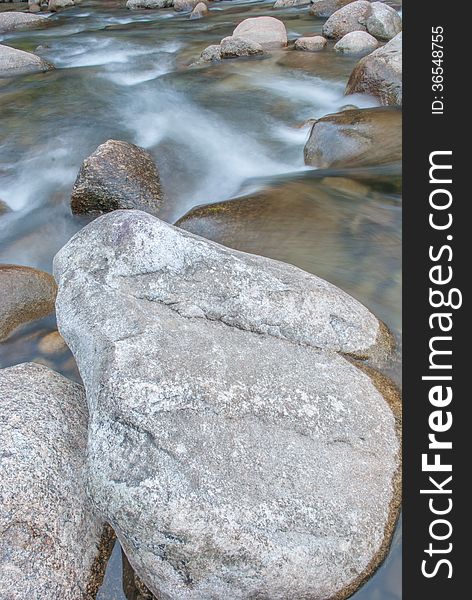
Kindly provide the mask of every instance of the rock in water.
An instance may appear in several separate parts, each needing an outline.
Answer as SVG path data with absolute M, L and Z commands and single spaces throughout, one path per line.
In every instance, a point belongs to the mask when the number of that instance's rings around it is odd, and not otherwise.
M 126 6 L 129 10 L 146 9 L 165 8 L 174 6 L 174 0 L 128 0 Z
M 300 6 L 305 6 L 310 4 L 311 0 L 276 0 L 275 5 L 274 3 L 274 8 L 286 8 Z
M 200 62 L 207 62 L 218 61 L 222 59 L 221 52 L 221 48 L 219 44 L 215 44 L 207 47 L 202 51 L 200 58 Z
M 17 265 L 0 265 L 0 287 L 1 291 L 0 302 L 0 340 L 5 339 L 20 325 L 45 316 L 54 311 L 57 288 L 53 277 L 48 273 L 31 268 Z
M 313 0 L 310 10 L 310 13 L 318 17 L 330 17 L 334 13 L 348 4 L 355 0 Z
M 246 39 L 249 41 L 259 43 L 265 48 L 275 48 L 287 46 L 287 32 L 283 22 L 273 17 L 265 16 L 246 19 L 239 24 L 233 32 L 232 36 Z
M 366 0 L 358 0 L 348 4 L 333 14 L 325 23 L 322 30 L 324 35 L 328 38 L 340 39 L 348 33 L 355 31 L 366 31 L 366 21 L 371 12 L 371 3 Z
M 294 48 L 297 50 L 313 52 L 317 52 L 322 50 L 326 47 L 327 43 L 326 37 L 318 36 L 305 36 L 299 38 L 295 41 Z
M 52 65 L 34 54 L 20 50 L 4 45 L 0 44 L 0 77 L 7 77 L 31 73 L 48 71 L 54 68 Z
M 228 36 L 221 41 L 220 48 L 220 52 L 221 58 L 231 58 L 244 56 L 263 55 L 263 47 L 259 43 L 234 36 Z
M 83 387 L 42 366 L 33 364 L 24 364 L 0 370 L 0 423 L 2 446 L 0 461 L 0 526 L 2 533 L 0 540 L 0 597 L 18 600 L 84 600 L 91 597 L 85 591 L 94 583 L 91 579 L 93 565 L 97 556 L 102 524 L 93 514 L 85 493 L 86 477 L 87 412 Z
M 402 153 L 402 111 L 398 108 L 377 108 L 347 110 L 323 117 L 314 123 L 304 150 L 305 164 L 319 168 L 361 167 L 386 164 L 390 164 L 401 161 Z
M 362 93 L 372 95 L 378 98 L 383 105 L 402 105 L 402 34 L 401 32 L 384 46 L 376 50 L 358 62 L 349 79 L 346 89 L 346 94 Z
M 75 4 L 74 0 L 49 0 L 48 9 L 53 12 L 66 8 L 74 6 Z
M 5 32 L 20 29 L 29 29 L 44 24 L 46 20 L 45 17 L 21 12 L 0 12 L 0 32 Z
M 366 26 L 369 33 L 379 39 L 384 40 L 389 40 L 396 36 L 402 29 L 402 20 L 397 11 L 382 2 L 373 2 L 371 5 L 371 12 L 366 21 Z
M 207 5 L 203 2 L 198 2 L 192 11 L 192 12 L 190 16 L 191 19 L 199 19 L 204 17 L 209 14 L 209 11 Z
M 128 142 L 109 140 L 97 148 L 95 152 L 84 161 L 74 185 L 71 200 L 72 212 L 76 214 L 95 213 L 102 213 L 120 209 L 139 209 L 156 214 L 163 200 L 158 170 L 150 154 L 143 149 Z
M 173 3 L 174 10 L 178 12 L 189 12 L 193 10 L 201 1 L 202 0 L 174 0 Z
M 362 305 L 335 287 L 292 266 L 231 250 L 165 224 L 144 212 L 120 211 L 98 218 L 78 233 L 55 257 L 55 271 L 60 291 L 57 305 L 59 329 L 75 355 L 86 386 L 90 412 L 89 455 L 91 494 L 102 515 L 113 525 L 131 563 L 147 587 L 159 597 L 178 600 L 273 598 L 325 598 L 352 591 L 383 557 L 397 513 L 398 442 L 393 411 L 369 377 L 335 351 L 370 354 L 382 339 L 382 326 Z
M 362 56 L 370 53 L 378 47 L 378 42 L 375 37 L 364 31 L 355 31 L 347 34 L 336 43 L 334 47 L 335 51 L 344 54 Z

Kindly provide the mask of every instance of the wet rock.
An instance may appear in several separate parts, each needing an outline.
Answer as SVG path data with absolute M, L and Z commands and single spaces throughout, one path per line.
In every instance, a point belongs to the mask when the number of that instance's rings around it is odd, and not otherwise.
M 49 355 L 53 355 L 58 354 L 67 350 L 67 346 L 58 331 L 53 331 L 41 337 L 38 343 L 38 350 L 43 354 Z
M 372 95 L 378 98 L 382 105 L 401 105 L 402 101 L 402 32 L 384 46 L 376 50 L 367 56 L 361 59 L 354 69 L 349 79 L 346 89 L 346 94 L 362 93 Z
M 200 59 L 201 62 L 208 62 L 217 61 L 221 60 L 221 49 L 220 45 L 214 44 L 216 45 L 211 45 L 204 49 L 201 54 Z
M 21 12 L 0 12 L 0 32 L 5 32 L 20 29 L 28 29 L 40 26 L 45 22 L 45 17 Z
M 274 3 L 274 8 L 286 8 L 300 6 L 305 6 L 310 4 L 311 0 L 276 0 L 275 5 Z
M 395 163 L 401 161 L 402 149 L 402 114 L 400 109 L 376 107 L 367 109 L 347 110 L 323 117 L 314 124 L 304 150 L 305 164 L 319 168 L 348 167 L 370 166 Z
M 259 193 L 193 209 L 177 223 L 180 228 L 241 251 L 260 255 L 290 263 L 321 277 L 326 278 L 366 304 L 397 330 L 401 327 L 401 216 L 399 196 L 401 181 L 394 191 L 377 192 L 378 179 L 374 183 L 366 179 L 355 179 L 344 177 L 319 177 L 316 171 L 307 171 L 303 177 L 277 183 Z
M 197 4 L 201 3 L 201 0 L 174 0 L 173 3 L 174 10 L 178 12 L 189 12 L 193 10 L 197 5 Z
M 245 56 L 263 55 L 263 47 L 259 43 L 234 36 L 225 37 L 221 42 L 220 47 L 221 58 L 231 58 Z
M 402 20 L 397 11 L 391 7 L 382 2 L 371 2 L 371 12 L 366 21 L 367 31 L 372 35 L 381 40 L 389 40 L 396 36 L 402 29 Z
M 93 514 L 85 492 L 86 479 L 87 409 L 83 388 L 45 367 L 31 363 L 0 370 L 0 423 L 2 446 L 0 461 L 0 527 L 2 534 L 0 541 L 1 566 L 0 571 L 0 594 L 2 598 L 54 600 L 83 600 L 90 597 L 86 592 L 94 587 L 93 574 L 102 528 L 101 522 Z
M 145 9 L 149 9 L 166 8 L 174 6 L 174 0 L 128 0 L 126 6 L 130 10 Z
M 59 283 L 58 320 L 61 332 L 74 353 L 86 385 L 90 412 L 89 457 L 91 494 L 102 515 L 113 524 L 133 568 L 154 595 L 171 599 L 327 598 L 352 592 L 384 556 L 398 511 L 398 444 L 396 420 L 391 408 L 370 377 L 333 350 L 369 348 L 379 340 L 380 324 L 366 309 L 334 287 L 291 266 L 230 250 L 172 227 L 144 213 L 125 211 L 102 216 L 80 231 L 55 258 L 55 273 Z
M 327 43 L 326 37 L 318 36 L 313 36 L 311 37 L 305 36 L 297 39 L 294 45 L 295 50 L 307 51 L 312 52 L 317 52 L 322 50 L 326 47 Z
M 54 68 L 51 64 L 39 57 L 31 53 L 20 50 L 4 45 L 0 44 L 0 77 L 7 77 L 31 73 L 48 71 Z
M 108 212 L 119 209 L 139 209 L 156 214 L 163 200 L 163 193 L 160 183 L 158 170 L 150 154 L 136 145 L 123 141 L 109 140 L 97 148 L 95 152 L 84 161 L 80 170 L 73 189 L 71 200 L 71 206 L 73 214 L 100 213 Z
M 1 291 L 0 302 L 0 340 L 5 339 L 20 325 L 45 316 L 53 312 L 54 308 L 57 288 L 54 279 L 50 274 L 28 267 L 13 265 L 0 265 L 0 287 Z
M 41 0 L 28 0 L 28 8 L 31 13 L 36 13 L 41 11 Z
M 49 11 L 55 12 L 62 9 L 74 6 L 75 4 L 74 0 L 49 0 L 48 7 Z
M 194 8 L 190 16 L 191 19 L 198 19 L 203 17 L 209 14 L 209 11 L 207 5 L 203 2 L 199 2 Z
M 334 13 L 348 4 L 355 0 L 313 0 L 310 10 L 310 13 L 318 17 L 330 17 Z
M 355 31 L 366 31 L 366 24 L 367 18 L 370 14 L 371 10 L 371 3 L 366 0 L 357 0 L 348 4 L 333 14 L 325 23 L 322 30 L 324 36 L 328 38 L 340 39 L 348 33 Z
M 355 31 L 347 34 L 335 44 L 334 48 L 337 52 L 348 55 L 353 55 L 364 56 L 372 52 L 378 47 L 378 43 L 377 39 L 368 33 L 363 31 Z
M 249 41 L 261 44 L 263 48 L 272 48 L 283 47 L 287 45 L 287 32 L 283 22 L 273 17 L 265 16 L 246 19 L 239 24 L 233 32 L 232 36 L 243 38 Z

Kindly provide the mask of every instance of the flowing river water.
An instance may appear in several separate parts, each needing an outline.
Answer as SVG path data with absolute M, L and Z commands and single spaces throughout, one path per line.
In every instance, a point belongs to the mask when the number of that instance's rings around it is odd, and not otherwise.
M 51 272 L 53 256 L 68 239 L 88 221 L 70 214 L 70 192 L 82 161 L 107 139 L 126 140 L 146 148 L 156 160 L 168 199 L 161 216 L 173 224 L 195 206 L 228 200 L 252 193 L 270 194 L 266 210 L 260 218 L 261 228 L 246 236 L 241 248 L 292 262 L 331 281 L 362 301 L 392 329 L 401 348 L 401 204 L 399 167 L 323 172 L 304 167 L 303 149 L 309 130 L 301 125 L 307 120 L 340 110 L 347 103 L 362 107 L 375 106 L 375 101 L 365 97 L 343 97 L 345 85 L 356 59 L 340 56 L 331 50 L 317 54 L 278 49 L 262 59 L 240 59 L 202 66 L 190 66 L 206 46 L 220 42 L 244 18 L 269 14 L 284 20 L 291 41 L 302 34 L 320 33 L 323 21 L 310 16 L 306 8 L 272 10 L 272 1 L 226 1 L 211 4 L 211 17 L 195 20 L 173 10 L 127 11 L 122 0 L 83 1 L 79 6 L 49 16 L 46 25 L 39 29 L 0 34 L 0 42 L 41 55 L 57 67 L 52 72 L 0 80 L 0 198 L 8 209 L 0 212 L 0 262 L 27 265 Z M 70 378 L 80 379 L 70 351 L 45 341 L 56 326 L 53 316 L 24 326 L 0 345 L 0 367 L 33 360 L 48 365 Z M 387 561 L 353 597 L 357 600 L 399 600 L 401 596 L 401 526 L 397 528 Z M 123 600 L 121 554 L 116 543 L 98 600 Z M 399 383 L 399 359 L 388 372 Z M 0 4 L 2 11 L 19 5 Z

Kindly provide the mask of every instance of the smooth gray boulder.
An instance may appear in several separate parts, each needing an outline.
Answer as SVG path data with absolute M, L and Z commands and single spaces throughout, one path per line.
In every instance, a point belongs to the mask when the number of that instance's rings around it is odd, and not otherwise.
M 295 41 L 294 46 L 295 50 L 305 51 L 312 52 L 317 52 L 323 50 L 327 44 L 327 40 L 322 36 L 304 36 L 299 38 Z
M 231 250 L 178 229 L 140 211 L 116 211 L 94 221 L 74 236 L 53 260 L 59 288 L 57 308 L 59 328 L 76 359 L 86 387 L 90 413 L 89 442 L 90 491 L 99 511 L 113 526 L 135 571 L 155 596 L 178 600 L 274 598 L 330 598 L 352 592 L 383 558 L 398 511 L 398 443 L 396 419 L 380 385 L 335 351 L 367 354 L 382 336 L 380 323 L 360 304 L 332 285 L 289 265 Z
M 330 38 L 339 39 L 353 31 L 366 31 L 366 21 L 371 12 L 371 3 L 366 0 L 357 0 L 348 4 L 334 13 L 328 19 L 323 26 L 322 32 L 325 37 Z
M 0 45 L 0 77 L 7 77 L 48 71 L 54 68 L 51 64 L 39 57 L 31 53 L 20 50 L 1 44 Z
M 351 74 L 345 91 L 346 95 L 358 93 L 368 94 L 374 96 L 384 105 L 402 105 L 402 32 L 392 39 L 392 40 L 359 61 Z
M 229 36 L 221 40 L 220 47 L 220 54 L 222 59 L 226 58 L 230 58 L 259 55 L 263 54 L 263 47 L 259 43 L 234 36 Z
M 0 427 L 2 446 L 0 459 L 0 597 L 11 600 L 83 600 L 93 597 L 89 594 L 96 586 L 94 571 L 102 529 L 101 522 L 93 513 L 85 492 L 86 480 L 87 409 L 83 388 L 45 367 L 31 363 L 0 370 Z
M 7 11 L 5 12 L 0 12 L 0 32 L 6 32 L 21 29 L 30 29 L 43 24 L 46 20 L 45 16 L 34 15 L 29 13 L 17 12 L 11 12 Z
M 347 34 L 336 43 L 334 47 L 334 51 L 347 55 L 351 55 L 364 56 L 374 51 L 379 46 L 377 39 L 368 33 L 363 31 L 355 31 Z
M 126 7 L 131 10 L 146 9 L 166 8 L 174 6 L 174 0 L 127 0 Z
M 258 43 L 262 45 L 264 49 L 285 47 L 287 44 L 287 31 L 285 25 L 281 20 L 268 16 L 248 18 L 242 21 L 234 30 L 232 36 L 246 39 L 249 41 Z
M 371 11 L 366 21 L 367 31 L 372 35 L 381 40 L 389 40 L 396 36 L 402 29 L 402 19 L 396 10 L 382 2 L 371 2 Z
M 338 10 L 342 8 L 355 0 L 313 0 L 310 9 L 310 13 L 318 17 L 329 17 Z
M 204 17 L 208 15 L 209 14 L 209 10 L 207 4 L 204 2 L 199 1 L 195 6 L 192 11 L 190 17 L 190 19 L 199 19 Z

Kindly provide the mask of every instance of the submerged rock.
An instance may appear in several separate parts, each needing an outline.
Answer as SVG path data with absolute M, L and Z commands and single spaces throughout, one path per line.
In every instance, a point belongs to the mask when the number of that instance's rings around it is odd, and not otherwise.
M 174 0 L 128 0 L 126 6 L 130 10 L 145 9 L 166 8 L 174 6 Z
M 327 43 L 326 37 L 318 36 L 305 36 L 297 39 L 294 45 L 295 50 L 307 51 L 312 52 L 317 52 L 322 50 L 326 47 Z
M 402 154 L 402 111 L 398 108 L 387 108 L 377 107 L 367 109 L 347 110 L 326 116 L 316 121 L 311 130 L 310 136 L 304 148 L 305 164 L 319 168 L 372 166 L 400 162 Z
M 0 32 L 5 32 L 20 29 L 29 29 L 44 24 L 46 20 L 45 17 L 28 13 L 18 12 L 9 12 L 0 12 Z
M 378 43 L 377 39 L 368 33 L 363 31 L 355 31 L 347 34 L 335 44 L 334 48 L 337 52 L 348 55 L 355 55 L 362 56 L 370 53 L 378 47 Z
M 163 200 L 163 194 L 157 168 L 150 154 L 142 148 L 124 141 L 109 140 L 97 148 L 94 153 L 83 162 L 74 186 L 71 199 L 72 212 L 76 214 L 99 213 L 108 212 L 119 209 L 139 209 L 156 214 Z
M 0 570 L 0 597 L 18 600 L 29 600 L 36 598 L 43 600 L 85 600 L 96 585 L 92 577 L 102 530 L 101 522 L 93 513 L 85 492 L 86 481 L 87 409 L 83 388 L 45 367 L 31 363 L 0 370 L 0 425 L 2 444 L 0 460 L 0 530 L 0 552 L 2 559 Z
M 17 265 L 0 265 L 0 288 L 2 292 L 0 298 L 0 340 L 6 339 L 18 326 L 33 320 L 46 316 L 54 311 L 57 288 L 53 277 L 48 273 L 31 268 Z
M 273 17 L 266 16 L 245 19 L 233 31 L 233 36 L 243 38 L 249 41 L 261 44 L 263 48 L 275 48 L 287 46 L 287 32 L 283 22 Z
M 0 44 L 0 77 L 7 77 L 31 73 L 48 71 L 54 68 L 51 64 L 39 57 L 31 53 L 20 50 L 4 45 Z
M 402 101 L 402 32 L 384 46 L 376 50 L 358 62 L 349 79 L 346 89 L 346 94 L 362 93 L 372 95 L 378 98 L 383 105 L 401 105 Z
M 353 31 L 366 31 L 366 22 L 371 10 L 371 3 L 366 0 L 357 0 L 348 4 L 334 13 L 329 18 L 325 23 L 322 30 L 324 36 L 328 38 L 340 39 L 347 34 Z
M 327 598 L 353 591 L 382 559 L 396 518 L 398 503 L 398 443 L 396 422 L 392 409 L 369 377 L 335 351 L 370 352 L 382 337 L 380 324 L 363 306 L 333 286 L 294 267 L 230 250 L 172 227 L 144 213 L 125 211 L 100 217 L 77 234 L 55 257 L 55 273 L 59 283 L 58 318 L 59 329 L 74 353 L 86 385 L 90 412 L 89 455 L 91 494 L 102 515 L 113 524 L 131 564 L 153 594 L 171 599 Z
M 233 35 L 225 38 L 221 41 L 220 48 L 220 54 L 222 59 L 227 58 L 231 58 L 244 56 L 263 55 L 263 47 L 258 43 L 243 38 L 239 38 Z

